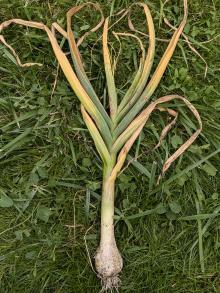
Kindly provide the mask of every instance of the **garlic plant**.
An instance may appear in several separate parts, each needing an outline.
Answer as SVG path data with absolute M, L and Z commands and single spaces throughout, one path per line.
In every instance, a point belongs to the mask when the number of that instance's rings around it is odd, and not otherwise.
M 131 85 L 123 98 L 119 101 L 114 79 L 113 63 L 108 46 L 109 17 L 105 18 L 99 5 L 90 2 L 71 8 L 67 13 L 67 30 L 62 29 L 57 23 L 53 23 L 50 29 L 42 23 L 17 19 L 13 19 L 3 22 L 0 26 L 0 32 L 12 23 L 35 28 L 45 31 L 49 39 L 56 57 L 63 72 L 81 104 L 81 110 L 83 118 L 93 139 L 94 143 L 103 163 L 103 178 L 101 212 L 101 235 L 100 244 L 95 256 L 95 265 L 104 289 L 119 287 L 119 274 L 122 270 L 123 262 L 115 240 L 113 219 L 114 213 L 114 201 L 115 181 L 125 161 L 126 156 L 154 110 L 166 111 L 175 118 L 162 131 L 157 148 L 178 117 L 174 110 L 160 107 L 160 104 L 179 99 L 184 102 L 199 122 L 199 128 L 164 164 L 161 174 L 161 177 L 173 162 L 192 144 L 201 131 L 202 125 L 199 114 L 192 104 L 186 98 L 175 95 L 170 95 L 159 98 L 150 103 L 149 101 L 160 81 L 172 56 L 187 20 L 187 0 L 184 0 L 184 16 L 181 23 L 174 33 L 154 73 L 150 76 L 151 68 L 154 60 L 155 50 L 155 32 L 151 13 L 146 3 L 135 3 L 130 8 L 123 12 L 123 17 L 128 16 L 128 24 L 132 33 L 114 33 L 116 38 L 127 36 L 133 37 L 139 42 L 142 52 L 139 68 Z M 80 53 L 79 48 L 86 34 L 76 42 L 74 34 L 71 28 L 73 16 L 87 5 L 101 13 L 101 20 L 98 25 L 91 30 L 93 32 L 103 26 L 102 42 L 103 46 L 103 55 L 108 93 L 110 114 L 105 109 L 95 91 L 85 71 Z M 146 53 L 142 41 L 137 36 L 138 32 L 134 27 L 130 17 L 131 10 L 135 4 L 139 6 L 145 11 L 149 46 Z M 56 33 L 60 33 L 68 42 L 72 57 L 74 69 L 71 65 L 66 55 L 62 50 L 56 38 Z M 1 34 L 0 40 L 15 56 L 20 66 L 31 66 L 37 63 L 30 63 L 22 64 L 14 49 L 8 44 Z

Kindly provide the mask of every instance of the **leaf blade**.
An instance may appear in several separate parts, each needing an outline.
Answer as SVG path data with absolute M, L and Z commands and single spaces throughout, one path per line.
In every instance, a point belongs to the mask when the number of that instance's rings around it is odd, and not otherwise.
M 182 33 L 185 26 L 187 20 L 188 10 L 187 0 L 184 0 L 184 15 L 183 19 L 181 23 L 173 35 L 168 46 L 151 79 L 138 100 L 135 103 L 129 110 L 123 118 L 116 129 L 115 130 L 113 134 L 114 137 L 118 137 L 126 128 L 131 122 L 134 118 L 144 106 L 147 101 L 148 101 L 154 92 L 158 85 L 174 52 L 180 36 Z
M 107 85 L 109 98 L 110 114 L 110 115 L 113 121 L 117 112 L 117 93 L 114 78 L 111 61 L 110 54 L 108 47 L 108 28 L 109 18 L 107 17 L 104 23 L 103 33 L 103 37 L 102 41 L 103 45 L 103 54 L 105 70 Z
M 12 19 L 1 23 L 0 28 L 0 32 L 6 27 L 13 23 L 22 25 L 23 26 L 31 27 L 35 28 L 40 29 L 46 32 L 54 52 L 57 59 L 62 69 L 64 74 L 70 85 L 80 101 L 88 112 L 92 117 L 96 123 L 104 139 L 108 146 L 110 146 L 112 141 L 112 136 L 109 128 L 105 120 L 93 102 L 90 97 L 86 92 L 76 75 L 71 66 L 66 56 L 61 49 L 58 43 L 56 38 L 51 30 L 46 26 L 42 23 L 30 21 L 26 21 L 21 19 Z M 5 45 L 7 44 L 15 55 L 18 63 L 20 66 L 27 67 L 34 65 L 36 63 L 30 63 L 22 64 L 18 56 L 15 52 L 13 48 L 9 46 L 2 35 L 0 35 L 0 39 Z
M 136 5 L 143 6 L 145 14 L 147 23 L 149 41 L 149 45 L 147 55 L 143 65 L 143 68 L 142 73 L 139 79 L 137 84 L 136 84 L 133 97 L 126 95 L 125 96 L 122 100 L 119 106 L 118 112 L 120 113 L 118 118 L 121 119 L 123 116 L 132 106 L 139 97 L 143 90 L 149 77 L 150 72 L 153 64 L 155 51 L 155 34 L 154 25 L 151 13 L 149 8 L 147 4 L 143 3 L 135 3 L 131 6 Z M 142 33 L 135 29 L 131 21 L 130 14 L 129 12 L 129 20 L 128 18 L 129 27 L 132 31 Z M 131 87 L 134 86 L 133 84 Z
M 89 115 L 88 114 L 83 106 L 81 104 L 81 110 L 83 118 L 91 135 L 93 139 L 98 152 L 99 152 L 101 158 L 104 163 L 108 164 L 111 160 L 110 154 L 96 126 Z

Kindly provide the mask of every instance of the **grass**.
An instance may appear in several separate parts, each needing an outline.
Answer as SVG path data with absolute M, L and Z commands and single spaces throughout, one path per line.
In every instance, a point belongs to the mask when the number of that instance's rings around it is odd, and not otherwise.
M 62 73 L 58 70 L 58 80 L 54 92 L 53 88 L 57 73 L 57 64 L 44 34 L 34 30 L 27 30 L 13 26 L 3 32 L 23 60 L 45 63 L 43 67 L 19 68 L 7 49 L 0 44 L 0 150 L 0 206 L 0 219 L 0 292 L 21 293 L 57 292 L 61 293 L 100 292 L 99 281 L 91 269 L 88 252 L 92 260 L 99 239 L 99 223 L 101 163 L 94 149 L 92 141 L 82 120 L 78 102 L 68 85 Z M 220 292 L 220 268 L 219 205 L 220 189 L 219 176 L 220 164 L 219 155 L 220 149 L 219 114 L 220 110 L 219 71 L 219 16 L 220 3 L 216 0 L 189 2 L 189 19 L 185 32 L 194 46 L 208 63 L 208 76 L 204 77 L 205 67 L 203 61 L 181 40 L 161 84 L 154 97 L 170 93 L 185 95 L 200 112 L 204 126 L 203 132 L 191 148 L 174 165 L 157 187 L 156 181 L 164 160 L 193 130 L 195 121 L 190 119 L 186 109 L 179 101 L 171 106 L 181 113 L 177 124 L 159 149 L 153 153 L 149 152 L 157 142 L 166 114 L 155 113 L 130 153 L 124 170 L 117 181 L 115 218 L 116 222 L 116 238 L 124 258 L 121 292 Z M 6 1 L 0 0 L 0 22 L 13 17 L 36 20 L 49 24 L 58 19 L 63 25 L 66 10 L 72 6 L 72 1 Z M 92 66 L 90 52 L 98 35 L 93 35 L 85 41 L 82 50 L 87 70 L 91 73 L 96 90 L 105 102 L 106 96 L 100 44 L 95 45 L 92 52 Z M 181 5 L 168 3 L 164 8 L 159 1 L 149 1 L 153 12 L 158 38 L 170 38 L 171 30 L 162 22 L 164 13 L 171 23 L 176 25 L 180 19 Z M 123 45 L 123 52 L 119 59 L 117 85 L 123 95 L 125 82 L 131 78 L 138 59 L 138 50 L 132 41 L 125 41 Z M 132 1 L 121 0 L 112 2 L 100 1 L 106 13 L 117 11 L 128 6 Z M 96 21 L 95 15 L 89 18 L 85 11 L 76 21 L 75 29 L 80 35 L 88 24 Z M 158 41 L 156 56 L 158 61 L 166 44 Z M 140 16 L 136 11 L 132 19 L 141 28 Z

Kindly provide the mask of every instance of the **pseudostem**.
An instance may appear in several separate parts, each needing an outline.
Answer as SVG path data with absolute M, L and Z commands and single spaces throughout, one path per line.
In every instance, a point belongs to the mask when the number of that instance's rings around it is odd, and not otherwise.
M 114 223 L 113 219 L 114 213 L 114 205 L 115 183 L 115 178 L 111 177 L 112 167 L 107 167 L 104 172 L 103 177 L 102 197 L 101 210 L 101 237 L 99 247 L 96 253 L 95 258 L 95 262 L 97 271 L 101 279 L 102 279 L 103 287 L 107 289 L 114 287 L 118 287 L 119 281 L 118 274 L 121 272 L 123 264 L 122 258 L 118 249 L 116 243 L 114 232 Z

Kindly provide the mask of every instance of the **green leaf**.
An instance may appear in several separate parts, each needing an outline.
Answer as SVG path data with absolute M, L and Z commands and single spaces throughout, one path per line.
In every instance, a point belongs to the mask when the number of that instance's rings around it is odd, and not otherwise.
M 156 209 L 155 209 L 157 214 L 163 214 L 167 212 L 167 206 L 165 204 L 161 203 L 157 205 Z
M 177 218 L 176 214 L 170 210 L 166 213 L 166 217 L 170 220 L 173 221 L 171 220 L 176 220 Z
M 183 142 L 182 138 L 180 136 L 176 135 L 174 135 L 171 139 L 171 143 L 174 148 L 177 148 L 177 146 L 182 144 Z
M 173 201 L 169 203 L 169 206 L 172 212 L 176 214 L 180 213 L 181 212 L 181 208 L 180 204 L 176 201 Z
M 123 208 L 127 209 L 127 207 L 128 209 L 131 205 L 128 199 L 124 199 L 122 203 L 123 204 Z
M 46 207 L 39 207 L 37 211 L 37 218 L 45 222 L 46 223 L 47 223 L 52 212 L 51 212 L 50 208 Z
M 16 236 L 16 240 L 21 241 L 23 240 L 23 231 L 22 230 L 18 230 L 14 232 L 15 236 Z
M 121 174 L 119 177 L 120 182 L 127 184 L 131 181 L 131 177 L 124 174 Z
M 57 181 L 55 177 L 49 177 L 48 184 L 49 187 L 55 187 L 57 185 Z
M 43 167 L 38 167 L 37 170 L 39 176 L 44 179 L 48 177 L 48 173 L 46 169 Z
M 178 74 L 181 81 L 182 79 L 182 81 L 186 79 L 188 71 L 187 68 L 181 67 L 183 68 L 180 68 Z
M 202 154 L 202 150 L 201 149 L 198 145 L 194 144 L 195 145 L 191 145 L 189 148 L 189 151 L 193 153 L 201 155 Z
M 184 186 L 185 182 L 187 181 L 188 177 L 185 173 L 184 175 L 177 179 L 177 181 L 178 185 L 183 186 Z
M 30 260 L 31 260 L 37 257 L 37 251 L 30 251 L 25 254 L 25 259 Z
M 44 106 L 46 103 L 46 101 L 44 97 L 39 97 L 37 100 L 38 104 L 42 106 Z
M 84 25 L 80 27 L 80 29 L 81 31 L 86 30 L 88 30 L 90 27 L 90 25 L 86 24 L 88 25 Z
M 210 176 L 215 176 L 217 172 L 217 170 L 214 166 L 207 164 L 206 164 L 202 166 L 202 169 Z
M 88 114 L 83 106 L 81 106 L 81 112 L 85 123 L 93 139 L 97 150 L 103 162 L 106 164 L 111 160 L 110 154 L 108 150 L 107 146 L 103 140 L 102 136 L 98 129 L 97 129 L 96 125 Z
M 0 192 L 0 207 L 6 208 L 8 207 L 12 207 L 13 205 L 13 200 L 4 193 L 1 191 Z
M 99 190 L 101 186 L 101 182 L 97 181 L 88 181 L 87 185 L 86 186 L 90 189 L 94 191 L 98 190 L 98 188 Z
M 24 230 L 16 230 L 14 233 L 16 237 L 16 239 L 14 240 L 22 241 L 24 237 L 24 236 L 29 237 L 30 235 L 30 231 L 26 229 Z
M 213 200 L 217 200 L 219 196 L 220 195 L 216 192 L 214 193 L 213 193 L 211 197 L 212 197 Z
M 37 173 L 33 172 L 31 172 L 29 180 L 30 184 L 36 185 L 36 183 L 37 185 L 39 181 L 39 177 Z
M 84 167 L 91 167 L 92 163 L 90 159 L 90 158 L 85 157 L 84 159 L 83 157 L 82 164 Z
M 190 25 L 191 24 L 187 23 L 184 29 L 184 33 L 187 34 L 189 33 L 190 29 Z

